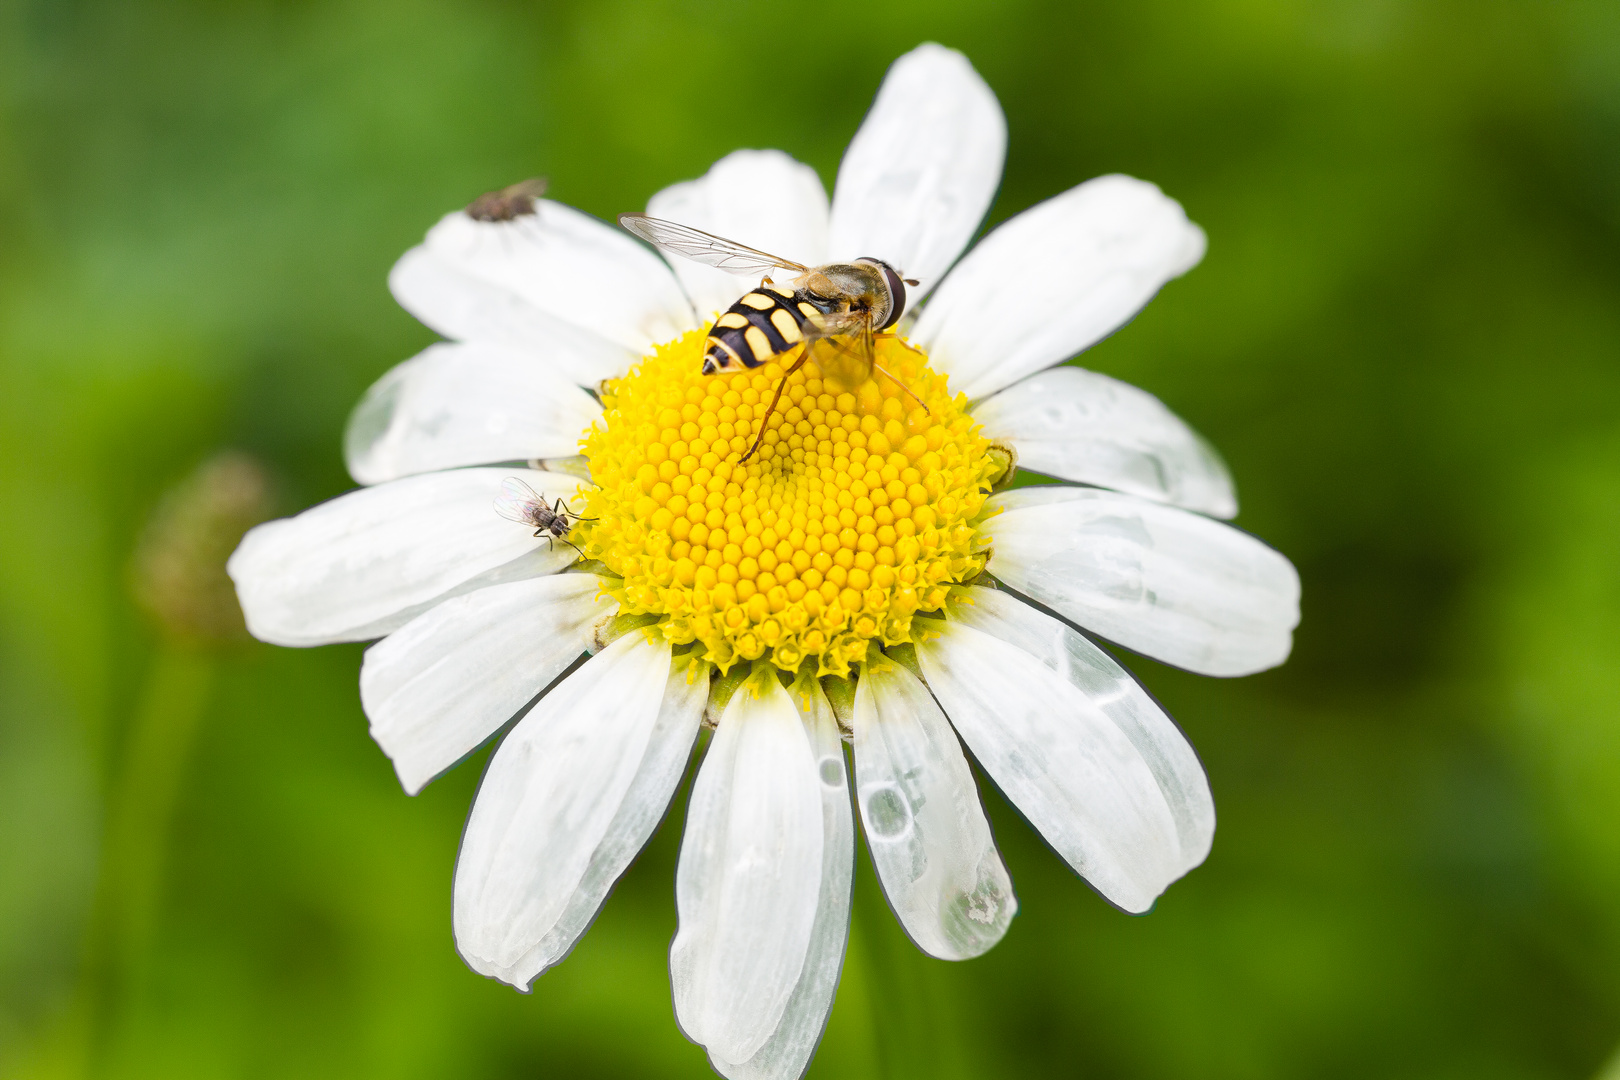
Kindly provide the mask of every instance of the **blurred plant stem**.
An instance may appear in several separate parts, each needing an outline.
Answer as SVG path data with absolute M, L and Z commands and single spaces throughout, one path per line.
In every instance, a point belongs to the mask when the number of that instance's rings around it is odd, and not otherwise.
M 129 585 L 134 598 L 152 619 L 158 638 L 119 751 L 108 774 L 98 880 L 86 934 L 83 971 L 76 1001 L 64 1030 L 60 1073 L 69 1076 L 98 1076 L 110 1072 L 121 1023 L 137 1010 L 147 985 L 153 941 L 157 931 L 173 822 L 189 762 L 222 655 L 248 638 L 224 564 L 246 530 L 269 516 L 272 503 L 270 479 L 255 460 L 238 452 L 215 454 L 164 495 L 150 517 L 133 553 Z
M 943 963 L 922 953 L 907 937 L 887 901 L 868 856 L 860 856 L 856 873 L 851 957 L 859 964 L 858 980 L 871 1012 L 871 1024 L 884 1077 L 892 1080 L 967 1078 L 971 1073 L 960 1025 L 955 1022 L 952 993 L 926 967 Z
M 171 827 L 189 759 L 214 681 L 217 661 L 213 654 L 187 642 L 164 640 L 154 655 L 131 721 L 124 753 L 109 784 L 100 876 L 88 932 L 79 1028 L 85 1040 L 83 1075 L 101 1075 L 121 1014 L 140 994 L 160 908 Z

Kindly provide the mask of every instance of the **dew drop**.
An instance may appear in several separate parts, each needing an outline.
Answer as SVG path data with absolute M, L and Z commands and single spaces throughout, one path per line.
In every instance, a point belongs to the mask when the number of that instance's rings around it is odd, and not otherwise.
M 874 836 L 886 840 L 899 839 L 909 832 L 912 826 L 912 819 L 910 809 L 897 787 L 891 784 L 884 784 L 868 792 L 865 799 L 865 817 L 869 832 Z

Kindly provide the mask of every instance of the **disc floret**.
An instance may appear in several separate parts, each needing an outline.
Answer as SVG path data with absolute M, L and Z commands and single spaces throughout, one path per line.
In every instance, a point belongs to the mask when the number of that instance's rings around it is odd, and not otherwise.
M 790 376 L 755 457 L 742 464 L 785 368 L 776 360 L 748 373 L 701 375 L 702 330 L 656 348 L 624 377 L 602 385 L 604 417 L 582 440 L 597 488 L 586 490 L 584 517 L 573 534 L 586 553 L 619 576 L 606 588 L 625 613 L 658 615 L 662 632 L 675 644 L 696 642 L 717 667 L 763 659 L 788 672 L 814 661 L 816 673 L 846 675 L 873 642 L 894 646 L 912 640 L 914 614 L 940 609 L 952 583 L 968 580 L 983 568 L 973 526 L 990 488 L 1007 466 L 967 413 L 967 398 L 949 393 L 945 377 L 928 369 L 926 355 L 891 336 L 878 339 L 877 363 L 896 379 L 879 374 L 848 390 L 826 378 L 813 358 Z M 781 357 L 791 367 L 797 351 Z

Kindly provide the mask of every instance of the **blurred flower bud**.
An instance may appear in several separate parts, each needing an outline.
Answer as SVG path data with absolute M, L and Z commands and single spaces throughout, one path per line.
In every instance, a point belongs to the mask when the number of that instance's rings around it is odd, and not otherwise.
M 170 638 L 194 644 L 222 643 L 249 639 L 234 590 L 225 570 L 226 561 L 247 529 L 271 517 L 273 510 L 272 486 L 266 470 L 255 458 L 237 451 L 224 451 L 211 457 L 165 494 L 146 524 L 132 559 L 132 587 L 136 599 Z

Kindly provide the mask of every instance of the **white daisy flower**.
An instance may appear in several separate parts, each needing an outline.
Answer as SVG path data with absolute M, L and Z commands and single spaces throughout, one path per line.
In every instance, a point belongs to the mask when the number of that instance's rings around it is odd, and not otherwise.
M 1002 938 L 1017 906 L 961 744 L 1073 869 L 1116 906 L 1137 913 L 1208 854 L 1215 822 L 1210 790 L 1194 751 L 1165 712 L 1085 631 L 1192 672 L 1232 677 L 1282 663 L 1298 618 L 1298 576 L 1276 550 L 1219 520 L 1237 511 L 1229 475 L 1206 444 L 1150 394 L 1062 362 L 1120 327 L 1165 283 L 1199 262 L 1205 237 L 1155 185 L 1118 175 L 1088 181 L 1005 222 L 956 262 L 989 207 L 1004 162 L 1005 122 L 995 97 L 961 54 L 930 43 L 897 60 L 842 162 L 831 207 L 813 170 L 776 151 L 741 151 L 651 198 L 648 212 L 811 265 L 872 255 L 916 278 L 921 313 L 876 342 L 885 377 L 845 388 L 811 361 L 787 377 L 780 409 L 765 417 L 784 365 L 704 376 L 700 364 L 713 318 L 759 282 L 660 256 L 611 225 L 518 188 L 504 212 L 450 213 L 398 262 L 389 281 L 400 304 L 448 339 L 385 374 L 355 410 L 345 449 L 360 490 L 250 532 L 229 564 L 252 632 L 266 641 L 296 646 L 381 638 L 364 656 L 360 694 L 374 734 L 412 794 L 520 716 L 492 756 L 467 825 L 453 884 L 455 942 L 472 968 L 523 989 L 568 952 L 664 814 L 707 715 L 716 728 L 692 790 L 677 876 L 679 930 L 670 950 L 676 1016 L 725 1077 L 793 1078 L 805 1070 L 831 1008 L 848 932 L 854 827 L 842 739 L 853 743 L 853 792 L 878 875 L 896 915 L 920 949 L 947 960 L 978 956 Z M 1021 464 L 1066 483 L 991 493 Z M 741 461 L 764 423 L 761 452 Z

